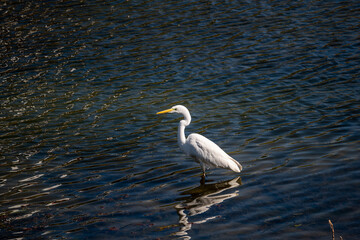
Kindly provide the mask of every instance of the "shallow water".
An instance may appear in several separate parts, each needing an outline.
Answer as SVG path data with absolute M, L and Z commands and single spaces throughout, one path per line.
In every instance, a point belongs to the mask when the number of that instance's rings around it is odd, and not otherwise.
M 27 1 L 23 2 L 1 1 L 0 6 L 1 56 L 0 109 L 0 235 L 7 239 L 220 239 L 331 239 L 329 219 L 333 222 L 336 236 L 354 240 L 360 236 L 359 208 L 360 166 L 359 158 L 360 122 L 360 38 L 360 3 L 356 1 L 254 1 L 237 2 L 197 1 L 184 2 L 172 1 Z M 176 134 L 179 117 L 174 115 L 158 115 L 154 113 L 177 104 L 187 105 L 194 121 L 185 131 L 201 133 L 214 141 L 244 166 L 240 175 L 221 169 L 209 169 L 206 184 L 200 184 L 201 170 L 197 163 L 183 154 L 177 146 Z

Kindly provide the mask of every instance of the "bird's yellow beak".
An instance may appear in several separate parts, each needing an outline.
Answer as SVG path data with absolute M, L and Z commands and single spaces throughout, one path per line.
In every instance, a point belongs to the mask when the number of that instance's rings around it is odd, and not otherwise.
M 156 114 L 160 114 L 172 112 L 174 110 L 172 109 L 166 109 L 168 110 L 164 110 L 156 113 Z

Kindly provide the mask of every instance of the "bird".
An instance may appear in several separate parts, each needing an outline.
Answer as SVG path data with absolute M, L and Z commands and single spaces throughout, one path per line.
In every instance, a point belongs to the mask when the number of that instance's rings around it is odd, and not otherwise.
M 177 105 L 167 109 L 156 113 L 158 114 L 171 113 L 177 113 L 183 115 L 184 119 L 179 122 L 178 131 L 178 143 L 182 151 L 187 155 L 193 158 L 197 162 L 199 163 L 202 170 L 202 178 L 205 179 L 205 169 L 217 167 L 231 170 L 239 174 L 243 169 L 241 164 L 236 160 L 230 156 L 224 151 L 216 144 L 212 141 L 205 137 L 201 135 L 196 133 L 191 133 L 186 139 L 185 132 L 185 127 L 189 126 L 191 122 L 191 116 L 189 110 L 185 106 L 181 105 Z

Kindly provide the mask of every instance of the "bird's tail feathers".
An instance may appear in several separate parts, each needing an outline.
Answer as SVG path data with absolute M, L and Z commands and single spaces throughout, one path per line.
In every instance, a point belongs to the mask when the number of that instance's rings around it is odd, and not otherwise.
M 231 157 L 230 158 L 234 164 L 231 164 L 230 166 L 231 170 L 235 171 L 233 172 L 238 172 L 238 173 L 242 171 L 242 169 L 243 169 L 241 164 L 237 161 Z

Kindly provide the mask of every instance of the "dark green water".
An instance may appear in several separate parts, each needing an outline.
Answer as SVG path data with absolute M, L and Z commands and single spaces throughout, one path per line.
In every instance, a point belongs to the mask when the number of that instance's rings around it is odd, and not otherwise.
M 125 1 L 0 1 L 0 236 L 7 239 L 332 239 L 328 219 L 334 223 L 336 238 L 355 239 L 360 238 L 360 146 L 360 3 L 355 1 Z M 189 108 L 194 121 L 185 131 L 200 133 L 211 139 L 242 164 L 245 169 L 239 174 L 220 169 L 209 170 L 206 184 L 200 184 L 201 170 L 197 163 L 183 154 L 177 145 L 176 134 L 179 119 L 174 115 L 158 115 L 154 113 L 177 104 L 183 104 Z

